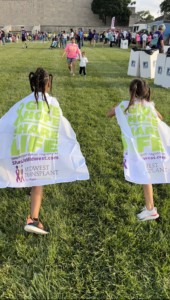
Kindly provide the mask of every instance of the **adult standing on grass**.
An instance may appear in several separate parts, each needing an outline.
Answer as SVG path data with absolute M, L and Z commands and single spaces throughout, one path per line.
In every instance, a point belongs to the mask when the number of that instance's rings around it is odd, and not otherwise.
M 156 49 L 160 50 L 159 51 L 159 53 L 164 53 L 164 43 L 163 32 L 164 32 L 166 28 L 164 24 L 160 24 L 162 25 L 159 25 L 158 29 L 153 35 L 153 39 L 159 38 L 158 39 L 158 43 L 157 41 Z
M 93 45 L 95 48 L 96 38 L 96 30 L 93 30 Z
M 89 40 L 88 45 L 91 46 L 91 42 L 93 39 L 93 34 L 91 29 L 89 29 L 88 40 Z
M 148 36 L 146 45 L 149 45 L 150 41 L 151 43 L 152 37 L 150 33 L 148 33 Z
M 27 45 L 26 40 L 27 34 L 24 28 L 25 27 L 21 27 L 21 32 L 22 44 L 22 48 L 24 48 L 24 43 L 26 46 L 27 49 Z
M 119 38 L 119 43 L 118 41 L 119 45 L 118 43 L 120 49 L 121 45 L 121 40 L 125 38 L 124 37 L 123 30 L 121 30 L 118 36 Z
M 82 37 L 82 48 L 84 45 L 84 33 L 82 28 L 81 27 Z
M 128 41 L 128 46 L 130 46 L 131 42 L 131 40 L 132 36 L 130 31 L 128 31 L 126 38 Z
M 96 35 L 96 43 L 98 43 L 99 38 L 99 34 L 97 30 Z
M 109 43 L 108 42 L 108 33 L 109 32 L 105 31 L 105 44 Z
M 5 33 L 2 29 L 2 42 L 4 46 L 5 44 Z
M 104 31 L 101 36 L 102 36 L 102 47 L 104 47 L 105 43 L 105 31 Z
M 60 49 L 63 45 L 63 32 L 61 31 L 59 31 L 58 37 L 60 45 Z
M 75 43 L 75 39 L 73 36 L 71 39 L 71 44 L 68 44 L 66 47 L 62 56 L 62 58 L 64 57 L 67 52 L 67 60 L 68 68 L 70 72 L 71 75 L 72 73 L 74 77 L 75 76 L 75 72 L 76 66 L 77 55 L 78 55 L 80 60 L 80 51 L 78 47 Z M 71 68 L 71 67 L 73 67 L 73 73 Z
M 142 37 L 143 39 L 143 48 L 145 49 L 146 48 L 146 44 L 148 36 L 145 32 Z
M 0 43 L 2 47 L 2 30 L 0 30 Z
M 66 35 L 65 31 L 63 31 L 63 48 L 64 50 L 67 45 L 67 33 Z
M 78 43 L 79 47 L 80 50 L 83 45 L 83 33 L 81 28 L 79 28 L 78 35 L 79 39 Z
M 73 29 L 70 29 L 70 31 L 69 38 L 71 42 L 71 38 L 75 37 L 74 36 L 74 32 Z
M 136 46 L 139 47 L 140 47 L 140 37 L 139 33 L 136 33 Z

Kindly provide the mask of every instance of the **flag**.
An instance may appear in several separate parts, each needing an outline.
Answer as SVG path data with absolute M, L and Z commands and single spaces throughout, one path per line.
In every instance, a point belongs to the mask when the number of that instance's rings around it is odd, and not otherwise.
M 115 23 L 115 17 L 113 17 L 112 20 L 111 25 L 111 29 L 115 29 L 115 25 L 114 27 Z

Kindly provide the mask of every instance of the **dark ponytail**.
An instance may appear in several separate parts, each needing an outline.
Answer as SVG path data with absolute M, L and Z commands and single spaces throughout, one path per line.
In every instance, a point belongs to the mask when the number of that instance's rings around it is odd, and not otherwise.
M 135 98 L 137 98 L 142 101 L 143 100 L 145 100 L 149 102 L 151 97 L 151 92 L 150 87 L 149 87 L 147 82 L 142 79 L 134 79 L 130 84 L 130 88 L 131 98 L 128 106 L 125 110 L 125 114 L 127 112 L 132 105 L 134 105 L 135 101 Z
M 137 84 L 135 84 L 132 88 L 131 94 L 131 98 L 128 106 L 125 110 L 125 114 L 127 112 L 132 105 L 134 105 L 135 100 L 136 96 L 137 88 Z
M 43 68 L 38 68 L 35 73 L 31 72 L 30 72 L 29 76 L 30 86 L 33 93 L 34 91 L 34 94 L 36 101 L 38 107 L 39 92 L 42 92 L 42 98 L 46 103 L 49 111 L 50 113 L 50 109 L 45 93 L 45 88 L 49 80 L 50 82 L 50 91 L 52 94 L 52 88 L 53 76 L 52 74 L 48 74 Z

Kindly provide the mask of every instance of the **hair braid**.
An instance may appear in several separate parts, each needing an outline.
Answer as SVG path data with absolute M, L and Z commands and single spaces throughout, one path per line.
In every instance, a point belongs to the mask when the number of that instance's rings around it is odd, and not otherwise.
M 33 93 L 34 90 L 34 74 L 36 73 L 30 72 L 29 76 L 30 86 Z
M 48 74 L 43 68 L 38 68 L 35 73 L 31 72 L 29 75 L 29 79 L 32 92 L 34 92 L 34 94 L 36 101 L 38 107 L 39 92 L 43 93 L 42 94 L 42 98 L 46 103 L 50 113 L 50 109 L 45 92 L 45 89 L 48 82 L 50 81 L 50 91 L 52 94 L 52 88 L 53 76 L 52 74 Z

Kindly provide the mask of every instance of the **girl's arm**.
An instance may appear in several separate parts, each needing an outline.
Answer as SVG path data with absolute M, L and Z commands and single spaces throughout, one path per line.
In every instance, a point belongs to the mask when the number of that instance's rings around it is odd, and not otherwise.
M 64 52 L 62 56 L 62 59 L 65 55 L 66 51 L 64 49 Z
M 114 116 L 115 116 L 115 110 L 119 105 L 120 104 L 117 105 L 108 111 L 110 112 L 107 113 L 107 117 L 110 118 Z
M 162 119 L 162 117 L 160 113 L 155 109 L 156 112 L 158 117 L 160 118 L 161 121 Z

